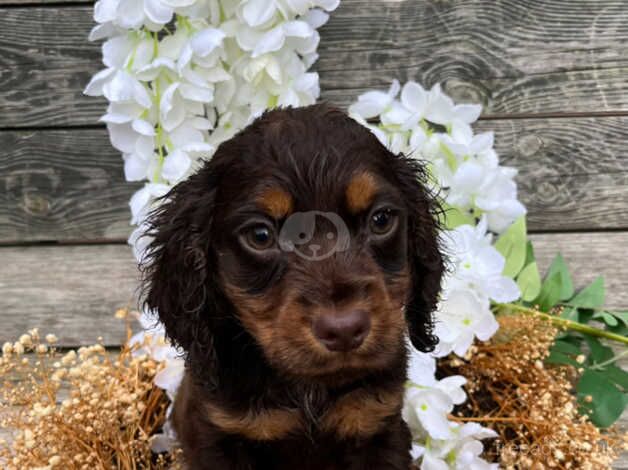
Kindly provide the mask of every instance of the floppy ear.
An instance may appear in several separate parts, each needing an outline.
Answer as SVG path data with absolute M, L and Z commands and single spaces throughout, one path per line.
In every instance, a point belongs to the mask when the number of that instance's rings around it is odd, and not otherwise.
M 164 324 L 167 336 L 176 344 L 191 354 L 211 355 L 212 341 L 211 332 L 212 310 L 217 308 L 214 300 L 216 287 L 210 256 L 210 249 L 215 192 L 215 177 L 205 168 L 174 187 L 163 199 L 160 205 L 149 215 L 148 222 L 149 227 L 145 234 L 152 238 L 141 264 L 143 276 L 144 306 L 158 313 L 160 321 Z
M 438 338 L 433 335 L 433 312 L 437 306 L 441 285 L 441 280 L 444 270 L 444 261 L 439 245 L 439 225 L 437 216 L 439 208 L 435 197 L 428 188 L 426 171 L 419 161 L 400 155 L 397 159 L 397 177 L 406 199 L 408 214 L 408 256 L 411 273 L 411 282 L 410 293 L 405 312 L 410 339 L 415 348 L 424 352 L 432 351 L 438 342 Z

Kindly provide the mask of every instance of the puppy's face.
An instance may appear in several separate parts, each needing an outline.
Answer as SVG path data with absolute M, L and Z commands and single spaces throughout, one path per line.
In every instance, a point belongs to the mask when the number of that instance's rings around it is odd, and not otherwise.
M 154 239 L 150 247 L 146 275 L 149 287 L 146 304 L 157 310 L 169 336 L 184 349 L 209 354 L 215 338 L 228 342 L 217 329 L 219 320 L 231 315 L 255 341 L 269 364 L 286 375 L 315 380 L 336 380 L 361 376 L 369 371 L 384 369 L 403 356 L 405 331 L 418 349 L 429 350 L 436 342 L 431 333 L 431 315 L 437 300 L 443 266 L 438 247 L 432 200 L 425 188 L 421 165 L 415 161 L 389 152 L 368 130 L 338 111 L 322 106 L 271 111 L 219 147 L 215 155 L 200 171 L 173 189 L 151 220 Z
M 224 202 L 224 222 L 216 249 L 222 288 L 233 305 L 242 324 L 255 339 L 274 368 L 293 374 L 321 377 L 339 372 L 353 374 L 384 367 L 400 355 L 405 324 L 403 308 L 407 300 L 410 282 L 407 243 L 408 214 L 402 196 L 392 182 L 374 168 L 363 165 L 364 159 L 354 158 L 355 164 L 342 165 L 333 176 L 335 184 L 322 187 L 293 179 L 277 168 L 278 174 L 260 179 L 239 198 L 230 191 L 221 192 L 229 196 Z M 325 177 L 316 174 L 315 182 Z

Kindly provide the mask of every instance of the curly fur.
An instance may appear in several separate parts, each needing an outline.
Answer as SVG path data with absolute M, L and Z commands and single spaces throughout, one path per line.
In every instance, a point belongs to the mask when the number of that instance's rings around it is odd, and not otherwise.
M 400 402 L 394 405 L 388 418 L 369 427 L 380 430 L 367 436 L 340 437 L 320 426 L 342 397 L 363 389 L 381 393 L 402 389 L 405 380 L 406 354 L 404 342 L 388 331 L 396 328 L 394 313 L 397 299 L 405 309 L 405 321 L 412 345 L 423 351 L 431 351 L 438 340 L 434 336 L 432 314 L 437 302 L 444 265 L 438 243 L 437 203 L 426 187 L 426 174 L 420 161 L 388 152 L 369 131 L 337 110 L 324 104 L 310 107 L 269 111 L 220 147 L 212 159 L 195 174 L 172 189 L 149 218 L 148 236 L 152 237 L 143 265 L 145 306 L 157 312 L 169 338 L 186 352 L 186 379 L 176 401 L 173 421 L 190 468 L 234 469 L 311 468 L 373 468 L 408 469 L 409 432 L 400 417 Z M 254 199 L 263 190 L 278 184 L 293 196 L 299 210 L 341 211 L 343 185 L 357 169 L 366 169 L 386 184 L 389 192 L 398 195 L 406 215 L 402 233 L 388 245 L 366 247 L 307 266 L 281 253 L 271 260 L 254 259 L 242 252 L 231 229 L 235 213 L 254 213 Z M 379 300 L 346 293 L 356 282 L 356 271 L 379 275 L 367 289 L 389 299 L 381 305 L 380 344 L 370 345 L 369 357 L 382 360 L 351 361 L 351 370 L 334 370 L 334 358 L 319 350 L 306 332 L 310 315 L 329 303 L 330 296 L 345 295 L 342 301 L 378 305 Z M 286 436 L 262 442 L 222 429 L 203 412 L 209 404 L 235 416 L 243 413 L 258 417 L 265 410 L 295 410 L 299 415 L 299 429 Z M 262 328 L 264 318 L 274 314 L 281 303 L 292 320 Z M 311 457 L 294 460 L 296 447 Z M 277 328 L 285 332 L 267 341 L 263 334 L 274 335 Z M 363 418 L 359 415 L 334 417 L 358 421 Z M 267 430 L 285 429 L 278 422 Z M 401 252 L 394 242 L 408 244 Z

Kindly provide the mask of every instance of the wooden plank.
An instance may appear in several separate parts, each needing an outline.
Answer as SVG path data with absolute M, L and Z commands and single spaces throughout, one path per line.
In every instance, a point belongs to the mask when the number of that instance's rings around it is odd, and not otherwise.
M 139 185 L 126 183 L 123 177 L 123 164 L 119 153 L 111 147 L 105 129 L 72 130 L 0 131 L 0 186 L 6 190 L 0 192 L 0 243 L 51 240 L 124 240 L 130 232 L 128 200 Z M 479 122 L 478 131 L 494 130 L 496 134 L 496 148 L 504 163 L 518 168 L 521 198 L 529 209 L 529 228 L 536 231 L 577 230 L 612 228 L 628 228 L 628 156 L 625 151 L 628 134 L 628 117 L 599 117 L 559 119 L 522 119 Z
M 31 328 L 38 327 L 41 333 L 54 333 L 59 337 L 61 346 L 92 344 L 101 336 L 105 345 L 118 345 L 124 338 L 124 322 L 113 317 L 118 308 L 135 305 L 138 273 L 130 247 L 123 245 L 85 245 L 81 246 L 52 246 L 6 247 L 0 248 L 0 310 L 0 321 L 3 326 L 0 336 L 0 343 L 17 338 Z
M 4 326 L 0 332 L 0 343 L 15 338 L 32 327 L 39 327 L 42 332 L 51 332 L 60 337 L 60 344 L 67 346 L 92 343 L 101 335 L 107 345 L 118 344 L 122 337 L 123 324 L 112 316 L 116 309 L 133 303 L 133 296 L 137 286 L 137 270 L 129 247 L 125 245 L 85 245 L 80 246 L 54 246 L 0 247 L 0 264 L 4 267 L 0 272 L 0 323 Z M 605 275 L 608 307 L 628 307 L 628 264 L 617 261 L 617 253 L 623 253 L 628 246 L 628 232 L 607 233 L 539 234 L 532 236 L 541 270 L 545 270 L 556 253 L 562 252 L 574 274 L 576 285 L 581 287 L 598 275 Z
M 625 41 L 628 32 L 626 3 L 621 1 L 571 0 L 470 0 L 453 2 L 423 1 L 352 0 L 342 2 L 321 31 L 320 60 L 316 66 L 321 75 L 321 87 L 327 100 L 342 104 L 349 103 L 357 94 L 371 88 L 384 88 L 395 78 L 404 81 L 411 79 L 428 86 L 441 82 L 453 99 L 485 104 L 485 114 L 558 113 L 604 111 L 628 111 L 625 74 L 628 63 Z
M 621 258 L 628 248 L 628 232 L 591 232 L 583 233 L 532 234 L 531 237 L 541 273 L 544 274 L 557 253 L 561 252 L 574 277 L 575 288 L 583 288 L 600 275 L 604 276 L 606 289 L 606 301 L 608 308 L 624 309 L 628 308 L 628 264 L 618 261 L 618 254 Z
M 82 92 L 92 75 L 104 67 L 101 62 L 100 44 L 88 42 L 87 36 L 93 24 L 92 7 L 86 6 L 49 8 L 34 7 L 0 10 L 0 107 L 3 111 L 0 118 L 0 127 L 61 126 L 95 124 L 105 110 L 105 99 L 84 96 Z
M 475 126 L 476 132 L 495 131 L 495 148 L 500 155 L 502 164 L 512 166 L 519 170 L 518 182 L 521 200 L 529 210 L 528 222 L 530 229 L 535 231 L 562 230 L 586 230 L 594 228 L 628 228 L 628 155 L 625 150 L 628 139 L 628 117 L 606 117 L 602 118 L 527 119 L 481 121 Z
M 12 7 L 19 6 L 35 6 L 39 5 L 52 6 L 57 6 L 60 4 L 66 5 L 67 4 L 92 4 L 95 2 L 92 0 L 0 0 L 0 8 L 8 6 Z
M 344 0 L 321 31 L 320 59 L 316 67 L 320 73 L 323 98 L 344 107 L 365 89 L 387 87 L 392 79 L 413 79 L 429 86 L 442 81 L 447 92 L 457 100 L 484 103 L 487 114 L 628 112 L 628 47 L 625 40 L 628 33 L 628 9 L 622 0 L 584 0 L 576 3 L 566 0 L 537 1 L 533 0 L 469 0 L 457 2 L 428 1 Z M 0 18 L 0 127 L 79 125 L 95 123 L 104 110 L 104 101 L 80 94 L 90 76 L 101 68 L 99 44 L 89 43 L 86 38 L 93 24 L 91 7 L 82 5 L 59 8 L 33 7 L 4 9 Z
M 0 241 L 6 242 L 25 241 L 93 239 L 126 239 L 130 231 L 128 202 L 131 195 L 140 185 L 124 182 L 122 158 L 109 142 L 105 129 L 74 131 L 67 130 L 0 132 L 0 185 L 3 189 L 0 193 Z

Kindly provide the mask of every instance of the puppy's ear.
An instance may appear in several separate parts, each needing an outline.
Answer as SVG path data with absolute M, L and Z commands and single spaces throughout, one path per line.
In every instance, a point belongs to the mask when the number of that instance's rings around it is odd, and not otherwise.
M 433 312 L 437 306 L 441 285 L 441 280 L 444 270 L 444 262 L 439 246 L 438 204 L 428 188 L 426 171 L 419 161 L 401 155 L 397 157 L 397 177 L 405 197 L 409 216 L 408 225 L 408 256 L 411 273 L 411 282 L 410 293 L 405 312 L 411 341 L 415 348 L 424 352 L 432 351 L 438 342 L 438 338 L 433 335 Z
M 210 251 L 213 213 L 216 188 L 215 179 L 206 168 L 176 186 L 165 196 L 161 204 L 149 215 L 146 235 L 152 238 L 141 264 L 143 276 L 144 306 L 157 312 L 160 320 L 164 324 L 167 335 L 174 343 L 190 353 L 212 354 L 211 352 L 196 350 L 211 348 L 212 342 L 210 322 L 214 316 L 210 310 L 215 309 L 215 284 L 211 268 Z

